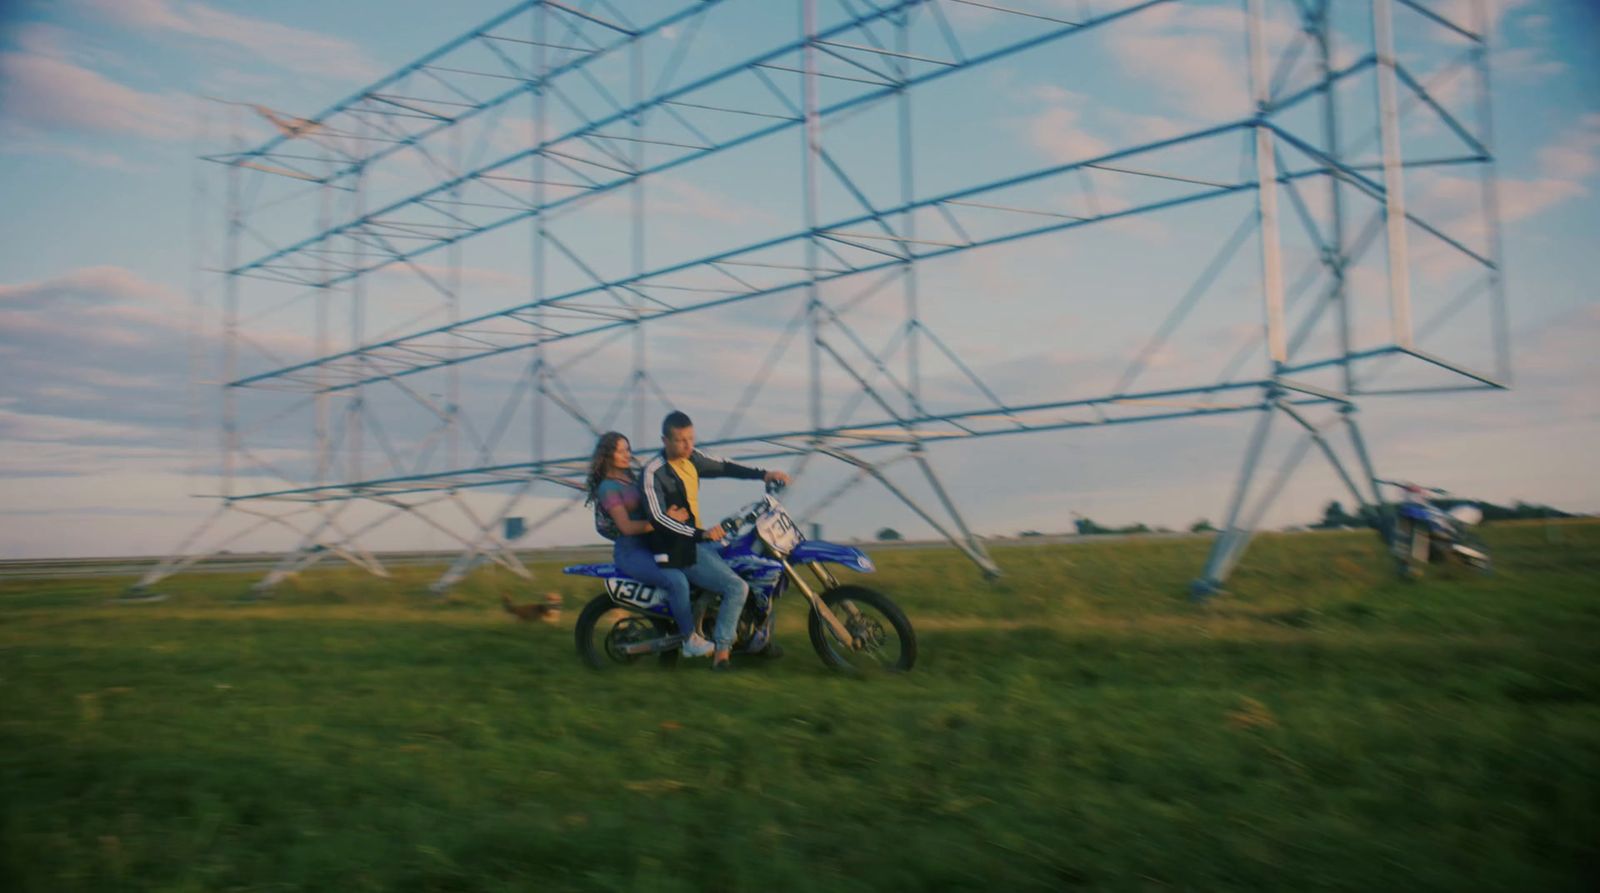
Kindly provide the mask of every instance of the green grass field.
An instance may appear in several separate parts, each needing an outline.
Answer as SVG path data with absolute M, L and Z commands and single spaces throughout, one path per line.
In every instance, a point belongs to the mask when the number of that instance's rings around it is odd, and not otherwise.
M 1253 545 L 1227 596 L 1197 608 L 1183 597 L 1208 543 L 1188 540 L 1021 547 L 996 553 L 1008 576 L 990 585 L 952 551 L 881 551 L 875 584 L 898 600 L 918 627 L 921 662 L 907 677 L 854 680 L 829 674 L 808 648 L 801 599 L 784 600 L 785 660 L 712 675 L 701 662 L 596 675 L 574 657 L 570 626 L 593 584 L 538 566 L 535 593 L 485 571 L 445 602 L 426 595 L 420 570 L 387 583 L 340 569 L 308 574 L 265 603 L 238 603 L 248 578 L 197 575 L 170 580 L 164 604 L 107 606 L 125 580 L 0 585 L 0 882 L 4 890 L 792 890 L 1103 889 L 1595 890 L 1600 871 L 1600 523 L 1490 527 L 1497 574 L 1441 573 L 1415 584 L 1396 582 L 1370 533 L 1266 536 Z M 525 602 L 550 588 L 566 594 L 560 625 L 516 623 L 494 601 L 503 587 Z

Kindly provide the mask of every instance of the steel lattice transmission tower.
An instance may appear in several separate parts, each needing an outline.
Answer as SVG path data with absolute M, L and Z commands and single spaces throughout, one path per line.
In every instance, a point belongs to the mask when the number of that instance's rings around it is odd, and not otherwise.
M 931 462 L 934 446 L 997 436 L 1236 414 L 1254 419 L 1225 523 L 1196 589 L 1208 593 L 1225 581 L 1266 509 L 1307 454 L 1318 452 L 1361 506 L 1381 503 L 1355 409 L 1368 396 L 1506 387 L 1509 368 L 1493 162 L 1485 4 L 1465 22 L 1425 0 L 1330 0 L 999 2 L 968 0 L 527 0 L 318 114 L 302 118 L 257 106 L 236 116 L 270 135 L 209 154 L 223 182 L 225 234 L 220 283 L 221 478 L 216 512 L 134 588 L 137 592 L 264 527 L 292 531 L 297 541 L 258 589 L 331 554 L 383 575 L 364 539 L 382 526 L 409 517 L 460 543 L 460 557 L 434 587 L 442 591 L 484 560 L 528 575 L 498 528 L 533 493 L 560 496 L 535 530 L 574 504 L 594 435 L 617 426 L 645 448 L 666 408 L 696 408 L 721 420 L 705 445 L 748 460 L 846 472 L 812 513 L 874 481 L 989 573 L 999 572 Z M 1086 243 L 1110 257 L 1149 221 L 1182 221 L 1160 249 L 1121 263 L 1127 279 L 1161 274 L 1131 298 L 1087 277 L 1029 288 L 994 282 Z M 1104 319 L 1101 340 L 1137 323 L 1149 331 L 1110 376 L 1063 374 L 1022 342 L 1085 333 L 1040 311 L 1057 305 Z M 1158 382 L 1170 344 L 1197 325 L 1205 349 L 1232 332 L 1219 374 Z M 1214 48 L 1233 64 L 1204 89 L 1128 61 Z M 1042 166 L 990 107 L 1032 99 L 1052 106 L 1031 131 L 1052 155 Z M 1275 473 L 1257 481 L 1274 428 L 1291 432 Z M 1146 113 L 1178 94 L 1199 97 L 1176 117 Z

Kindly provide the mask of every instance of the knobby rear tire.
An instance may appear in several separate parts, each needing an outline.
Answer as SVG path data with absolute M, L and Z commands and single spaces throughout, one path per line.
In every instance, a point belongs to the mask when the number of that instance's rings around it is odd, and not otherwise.
M 607 594 L 601 594 L 592 599 L 581 611 L 574 627 L 574 637 L 578 657 L 589 667 L 596 670 L 608 670 L 623 666 L 637 664 L 648 655 L 640 655 L 628 660 L 618 661 L 606 651 L 603 641 L 596 641 L 597 632 L 602 639 L 609 631 L 609 627 L 603 631 L 596 629 L 604 617 L 613 612 L 650 622 L 659 636 L 672 634 L 672 625 L 669 621 L 636 613 L 617 606 Z M 671 668 L 676 665 L 680 652 L 676 648 L 658 653 L 658 665 L 664 668 Z

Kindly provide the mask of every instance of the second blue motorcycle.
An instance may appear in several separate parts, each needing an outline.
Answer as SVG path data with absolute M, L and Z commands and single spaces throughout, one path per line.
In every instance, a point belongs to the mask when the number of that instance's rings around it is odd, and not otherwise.
M 1446 491 L 1401 481 L 1377 481 L 1397 488 L 1403 493 L 1402 500 L 1395 507 L 1390 542 L 1401 578 L 1418 579 L 1425 565 L 1455 561 L 1484 572 L 1491 570 L 1491 559 L 1487 547 L 1470 529 L 1482 520 L 1482 510 L 1470 504 L 1459 504 L 1446 511 L 1434 501 L 1449 495 Z

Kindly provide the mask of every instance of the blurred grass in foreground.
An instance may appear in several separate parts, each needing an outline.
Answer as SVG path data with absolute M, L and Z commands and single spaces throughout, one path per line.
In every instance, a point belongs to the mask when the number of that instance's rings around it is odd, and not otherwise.
M 533 589 L 485 570 L 443 602 L 424 593 L 432 574 L 408 569 L 388 583 L 345 569 L 309 573 L 265 603 L 237 603 L 250 577 L 178 576 L 160 605 L 107 606 L 126 580 L 57 581 L 0 585 L 0 885 L 9 890 L 619 890 L 1226 889 L 1591 890 L 1600 870 L 1600 523 L 1488 527 L 1497 573 L 1444 572 L 1414 585 L 1397 582 L 1371 533 L 1265 536 L 1253 546 L 1228 595 L 1197 608 L 1183 598 L 1209 543 L 1201 539 L 1004 548 L 996 555 L 1008 576 L 988 585 L 952 550 L 882 551 L 873 584 L 895 596 L 917 625 L 923 658 L 909 677 L 857 681 L 830 675 L 810 651 L 798 596 L 782 605 L 786 659 L 720 678 L 699 663 L 605 675 L 583 670 L 572 653 L 571 623 L 594 586 L 540 565 Z M 568 599 L 560 625 L 516 623 L 496 603 L 502 588 L 523 602 L 555 589 Z

